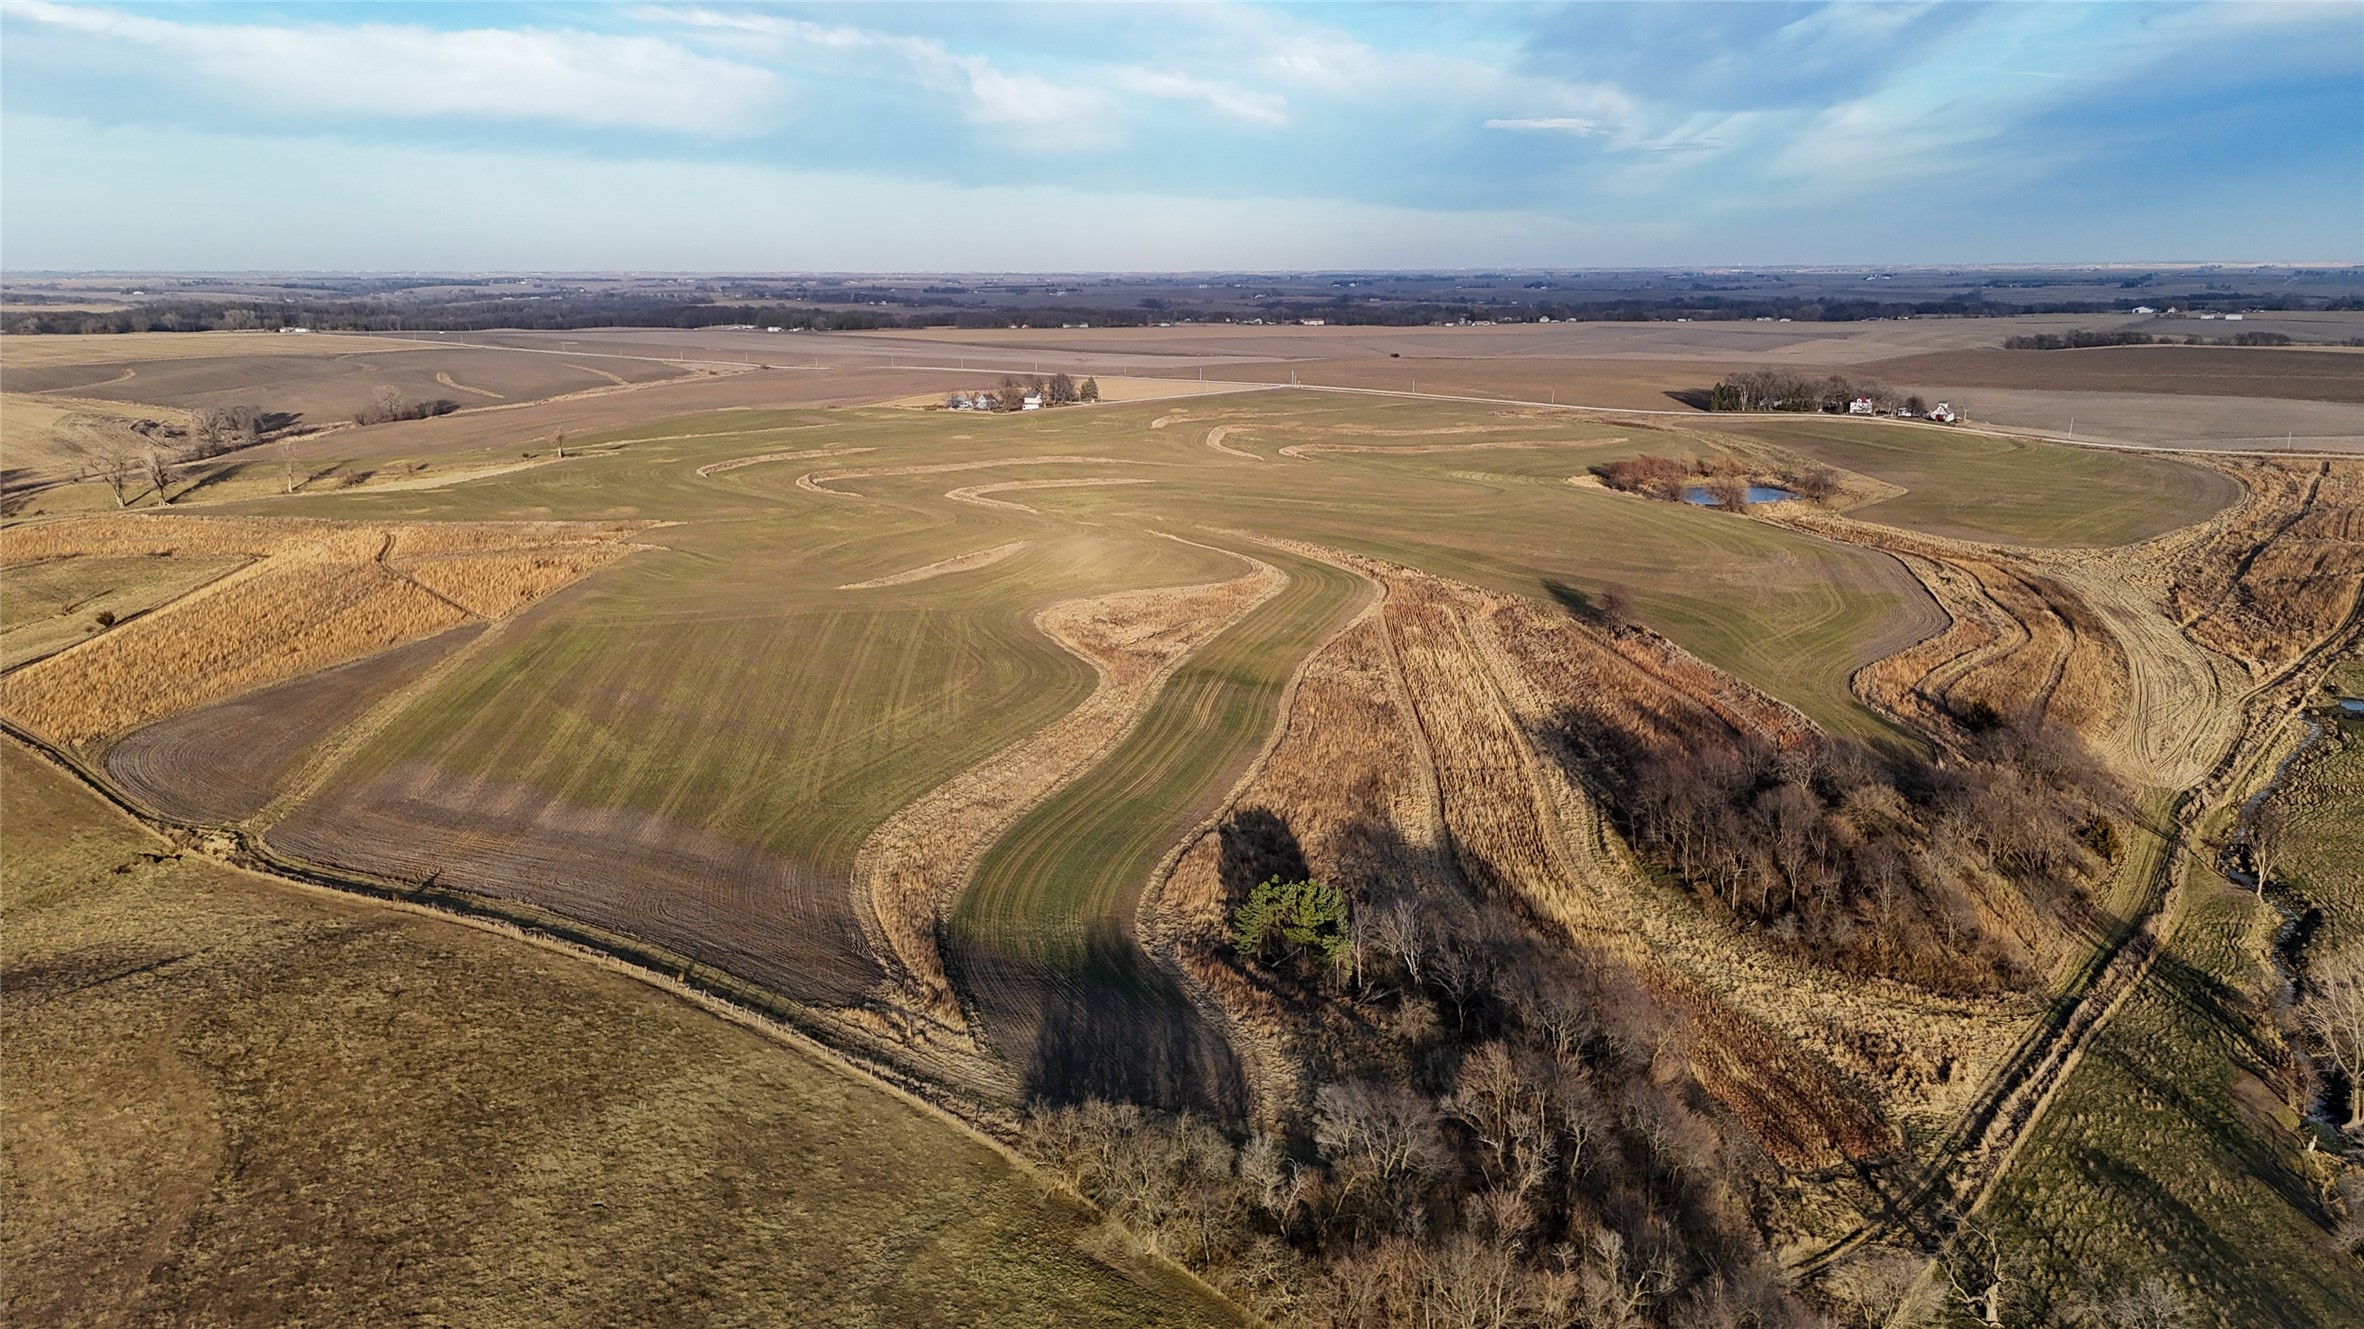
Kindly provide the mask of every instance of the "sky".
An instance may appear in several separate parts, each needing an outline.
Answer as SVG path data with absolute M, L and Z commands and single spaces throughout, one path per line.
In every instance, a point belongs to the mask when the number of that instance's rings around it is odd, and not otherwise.
M 364 3 L 117 4 L 0 0 L 0 266 L 8 270 L 1019 272 L 2364 260 L 2364 0 L 2273 3 L 1086 4 Z

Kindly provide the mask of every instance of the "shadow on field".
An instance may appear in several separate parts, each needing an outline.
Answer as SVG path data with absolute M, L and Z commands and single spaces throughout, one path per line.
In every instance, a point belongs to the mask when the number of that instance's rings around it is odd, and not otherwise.
M 1244 899 L 1256 885 L 1274 877 L 1286 882 L 1306 880 L 1311 874 L 1296 834 L 1279 814 L 1267 807 L 1253 806 L 1239 809 L 1218 826 L 1219 856 L 1218 875 L 1229 899 Z
M 1245 1081 L 1225 1039 L 1205 1021 L 1171 978 L 1156 969 L 1118 925 L 1106 922 L 1094 928 L 1067 963 L 1031 961 L 1001 954 L 983 945 L 949 939 L 945 949 L 955 983 L 972 1000 L 991 1039 L 1012 1065 L 1022 1068 L 1025 1098 L 1066 1105 L 1094 1097 L 1175 1111 L 1190 1110 L 1238 1121 L 1246 1113 Z

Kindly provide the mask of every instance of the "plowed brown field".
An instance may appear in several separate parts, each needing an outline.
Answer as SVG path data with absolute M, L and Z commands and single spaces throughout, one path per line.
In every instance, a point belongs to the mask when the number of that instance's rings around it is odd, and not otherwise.
M 283 791 L 314 745 L 367 710 L 373 700 L 425 671 L 483 630 L 480 625 L 470 624 L 357 661 L 305 674 L 233 699 L 182 712 L 126 734 L 107 749 L 105 768 L 129 794 L 171 818 L 200 823 L 225 823 L 246 820 L 264 811 Z

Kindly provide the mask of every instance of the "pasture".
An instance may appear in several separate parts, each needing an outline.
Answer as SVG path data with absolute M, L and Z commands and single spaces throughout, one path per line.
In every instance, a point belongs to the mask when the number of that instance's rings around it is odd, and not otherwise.
M 2106 546 L 2135 542 L 2199 522 L 2239 498 L 2240 484 L 2215 470 L 2178 460 L 2086 450 L 1946 429 L 1809 418 L 1724 424 L 1701 431 L 1711 437 L 1726 431 L 1901 487 L 1908 492 L 1855 510 L 1850 515 L 1869 521 L 1957 539 L 2040 546 Z
M 10 908 L 1 950 L 10 1164 L 0 1179 L 0 1314 L 13 1323 L 759 1323 L 1203 1326 L 1236 1324 L 1228 1309 L 1167 1270 L 1126 1257 L 1095 1220 L 964 1131 L 865 1080 L 628 976 L 455 923 L 265 882 L 173 850 L 10 743 L 0 751 L 12 845 L 1 874 Z
M 57 557 L 8 570 L 6 595 L 0 598 L 0 668 L 11 669 L 49 655 L 170 602 L 243 565 L 244 559 L 116 557 Z

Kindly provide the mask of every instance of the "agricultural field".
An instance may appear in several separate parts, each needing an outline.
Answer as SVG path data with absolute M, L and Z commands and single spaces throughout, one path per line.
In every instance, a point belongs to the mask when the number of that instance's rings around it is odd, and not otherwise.
M 2279 398 L 2364 405 L 2364 351 L 2346 348 L 2207 347 L 2154 345 L 2087 348 L 2057 351 L 1972 350 L 1905 357 L 1877 363 L 1876 373 L 1900 382 L 2045 390 L 2249 398 Z
M 1514 1221 L 1553 1227 L 1600 1269 L 1504 1256 L 1520 1287 L 1623 1277 L 1659 1213 L 1698 1237 L 1666 1261 L 1662 1323 L 1722 1288 L 1771 1322 L 1832 1301 L 1861 1259 L 1926 1260 L 1967 1215 L 1988 1215 L 2053 1303 L 2087 1290 L 2061 1271 L 2088 1257 L 2142 1273 L 2166 1257 L 2075 1229 L 2132 1168 L 2159 1085 L 2106 1075 L 2172 1034 L 2180 1123 L 2219 1180 L 2174 1202 L 2256 1233 L 2256 1260 L 2323 1216 L 2292 1190 L 2299 1136 L 2264 1105 L 2256 912 L 2165 838 L 2218 836 L 2246 771 L 2359 623 L 2355 462 L 2264 458 L 2201 462 L 1907 423 L 1662 414 L 1689 329 L 1652 330 L 1649 353 L 1555 380 L 1553 329 L 1485 329 L 1497 359 L 1436 354 L 1457 330 L 1355 331 L 1344 353 L 1288 362 L 1298 331 L 1105 339 L 1145 379 L 1193 356 L 1266 385 L 1011 415 L 929 409 L 921 395 L 985 381 L 957 337 L 607 333 L 600 355 L 813 345 L 815 365 L 706 367 L 625 391 L 327 433 L 127 511 L 93 483 L 46 490 L 0 532 L 11 660 L 0 698 L 11 731 L 177 832 L 181 848 L 103 888 L 168 893 L 188 938 L 243 936 L 247 868 L 549 933 L 766 1015 L 1011 1142 L 1238 1304 L 1285 1320 L 1356 1284 L 1359 1259 L 1465 1260 Z M 629 1148 L 712 1148 L 718 1104 L 762 1096 L 751 1157 L 817 1131 L 821 1163 L 730 1182 L 731 1204 L 908 1223 L 906 1201 L 788 1193 L 854 1175 L 878 1104 L 788 1084 L 748 1036 L 671 1005 L 593 1059 L 560 1040 L 515 1074 L 598 1077 L 525 1153 L 533 1232 L 578 1232 L 563 1121 L 593 1120 Z M 458 1038 L 489 1064 L 502 1036 L 456 1025 L 503 939 L 361 904 L 287 896 L 335 915 L 269 950 L 271 1012 L 361 946 L 346 993 L 444 934 L 449 1000 L 349 1055 L 384 1069 Z M 1176 1275 L 1072 1254 L 1084 1218 L 1040 1196 L 1039 1231 L 1080 1261 L 1032 1315 L 1196 1320 Z M 2337 1261 L 2235 1279 L 2238 1251 L 2188 1272 L 2191 1293 L 2299 1321 L 2345 1294 Z M 716 1239 L 716 1296 L 816 1287 L 831 1256 L 753 1224 Z M 1512 1077 L 1554 1102 L 1547 1154 L 1593 1149 L 1598 1171 L 1527 1175 L 1475 1105 Z M 537 950 L 533 981 L 615 986 L 563 1021 L 538 987 L 479 1012 L 511 1036 L 541 1018 L 588 1040 L 642 987 Z M 1700 482 L 1782 484 L 1833 467 L 1827 496 L 1718 508 L 1609 487 L 1645 454 Z M 1237 912 L 1267 879 L 1333 889 L 1336 931 L 1253 935 Z M 1341 1107 L 1434 1128 L 1435 1166 L 1374 1176 Z M 485 1251 L 438 1252 L 455 1300 L 421 1313 L 499 1319 Z M 1627 408 L 1559 410 L 1531 395 L 1624 376 Z M 992 1193 L 961 1212 L 999 1233 L 1015 1176 L 948 1162 Z M 726 1211 L 680 1199 L 634 1239 L 675 1240 Z M 969 1318 L 1004 1322 L 1014 1274 L 979 1273 Z M 1897 325 L 1889 349 L 1958 350 L 1959 329 Z M 1429 364 L 1526 400 L 1453 400 Z M 746 1284 L 755 1240 L 808 1271 Z M 1766 352 L 1848 336 L 1757 324 Z M 1110 1160 L 1171 1130 L 1172 1152 L 1129 1173 Z M 229 982 L 207 957 L 138 983 Z M 1252 1167 L 1266 1189 L 1184 1220 Z M 599 1305 L 627 1318 L 658 1292 L 616 1283 Z M 175 1261 L 194 1278 L 247 1257 L 228 1247 Z M 994 343 L 1002 358 L 1057 352 L 1049 332 Z M 256 1186 L 304 1175 L 292 1143 Z M 842 1305 L 884 1306 L 907 1291 L 867 1284 Z M 491 356 L 552 360 L 507 333 Z
M 381 343 L 335 355 L 262 353 L 221 357 L 174 356 L 156 361 L 114 361 L 88 366 L 6 367 L 0 370 L 0 391 L 28 395 L 59 394 L 136 410 L 149 407 L 185 411 L 207 406 L 256 405 L 317 425 L 347 420 L 388 389 L 404 400 L 449 399 L 463 406 L 544 399 L 574 392 L 679 376 L 687 371 L 650 361 L 622 359 L 611 364 L 594 358 L 473 348 L 413 349 L 405 343 Z
M 474 928 L 308 892 L 220 867 L 142 830 L 13 743 L 0 750 L 11 845 L 4 876 L 8 1163 L 0 1188 L 0 1254 L 12 1271 L 0 1300 L 11 1323 L 461 1322 L 484 1325 L 825 1321 L 838 1324 L 1231 1325 L 1236 1316 L 1171 1270 L 1123 1254 L 1093 1218 L 960 1128 L 873 1083 L 632 977 Z
M 1859 519 L 1954 539 L 2040 546 L 2108 546 L 2132 543 L 2196 524 L 2232 503 L 2242 492 L 2237 482 L 2209 468 L 2162 457 L 2126 457 L 1938 428 L 1866 426 L 1830 418 L 1732 425 L 1731 431 L 1900 488 L 1904 493 L 1850 511 Z
M 51 558 L 10 569 L 6 602 L 0 604 L 0 668 L 12 669 L 58 651 L 168 603 L 243 565 L 243 559 L 112 557 Z

